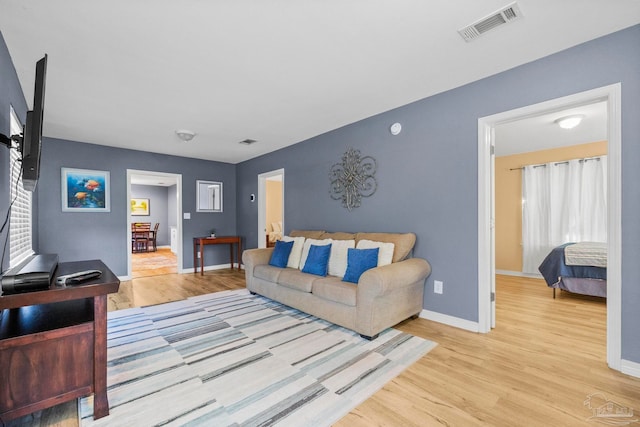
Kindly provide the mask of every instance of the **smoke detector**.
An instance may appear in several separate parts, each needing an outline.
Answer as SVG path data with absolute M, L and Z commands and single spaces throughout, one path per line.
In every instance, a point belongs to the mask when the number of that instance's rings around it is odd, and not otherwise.
M 457 31 L 466 42 L 471 42 L 487 32 L 500 26 L 514 21 L 520 19 L 523 15 L 515 1 L 468 26 Z

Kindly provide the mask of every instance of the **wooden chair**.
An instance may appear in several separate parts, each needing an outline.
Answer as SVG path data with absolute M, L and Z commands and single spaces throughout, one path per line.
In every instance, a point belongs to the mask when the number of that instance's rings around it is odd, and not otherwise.
M 159 223 L 156 223 L 154 227 L 153 231 L 150 232 L 149 237 L 149 241 L 152 245 L 152 249 L 154 252 L 157 251 L 157 237 L 159 225 Z
M 147 252 L 149 248 L 150 234 L 150 223 L 132 223 L 132 252 Z

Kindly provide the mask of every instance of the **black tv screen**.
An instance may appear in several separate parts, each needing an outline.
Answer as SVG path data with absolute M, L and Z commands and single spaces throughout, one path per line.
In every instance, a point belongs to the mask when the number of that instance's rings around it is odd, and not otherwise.
M 45 86 L 46 79 L 47 55 L 46 55 L 36 63 L 36 69 L 34 95 L 33 110 L 27 112 L 26 122 L 23 133 L 22 150 L 22 178 L 24 190 L 34 191 L 36 187 L 39 176 L 44 110 Z

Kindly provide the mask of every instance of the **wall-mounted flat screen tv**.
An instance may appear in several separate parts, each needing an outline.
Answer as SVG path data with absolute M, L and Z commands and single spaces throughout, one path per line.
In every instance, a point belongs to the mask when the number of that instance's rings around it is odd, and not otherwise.
M 34 191 L 39 177 L 43 123 L 44 115 L 45 84 L 46 80 L 47 54 L 36 63 L 36 69 L 34 95 L 33 110 L 27 112 L 26 123 L 24 127 L 22 144 L 21 148 L 22 160 L 22 178 L 24 190 Z

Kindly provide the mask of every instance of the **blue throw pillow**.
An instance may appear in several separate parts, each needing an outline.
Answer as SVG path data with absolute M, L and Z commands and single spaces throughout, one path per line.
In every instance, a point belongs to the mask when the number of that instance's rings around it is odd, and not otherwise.
M 302 271 L 303 272 L 326 277 L 328 269 L 328 265 L 331 249 L 331 244 L 327 245 L 320 246 L 314 245 L 310 245 L 309 253 Z
M 269 264 L 276 267 L 285 268 L 287 265 L 290 254 L 293 247 L 294 241 L 286 242 L 279 240 L 277 240 Z
M 347 258 L 347 268 L 343 280 L 349 282 L 358 283 L 359 277 L 366 271 L 377 266 L 379 248 L 363 249 L 357 249 L 349 248 Z

